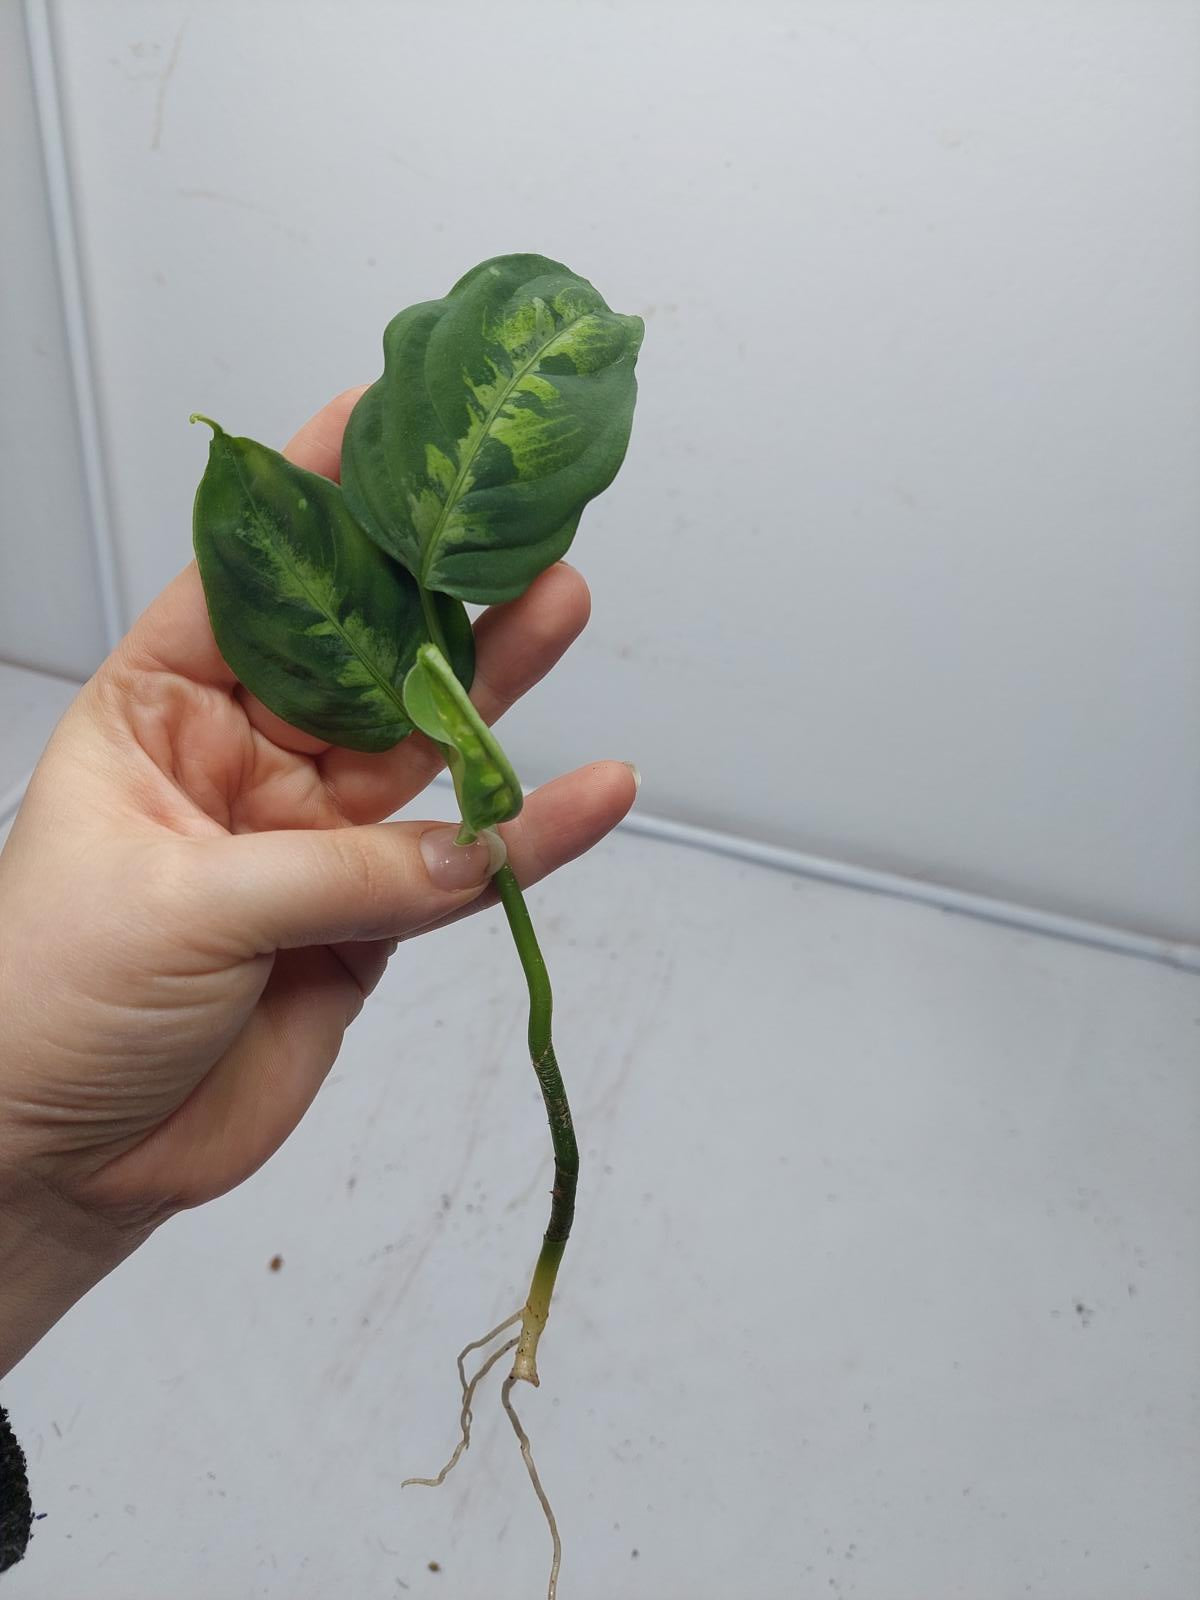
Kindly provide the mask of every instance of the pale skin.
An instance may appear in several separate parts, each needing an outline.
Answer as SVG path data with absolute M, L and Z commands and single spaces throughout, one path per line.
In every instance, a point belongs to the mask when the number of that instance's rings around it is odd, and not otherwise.
M 416 733 L 382 756 L 333 749 L 283 723 L 237 685 L 212 640 L 199 577 L 192 564 L 160 595 L 76 698 L 45 750 L 0 861 L 0 1376 L 82 1295 L 173 1213 L 223 1194 L 254 1172 L 295 1128 L 336 1058 L 345 1032 L 381 978 L 398 941 L 487 904 L 488 847 L 458 850 L 435 822 L 382 822 L 421 791 L 442 764 L 435 747 Z M 578 574 L 562 563 L 543 574 L 522 597 L 479 618 L 474 703 L 491 722 L 553 667 L 588 620 L 588 591 Z M 527 886 L 593 846 L 634 802 L 635 778 L 623 762 L 598 762 L 543 786 L 502 834 L 516 877 Z M 298 432 L 285 451 L 295 463 L 335 478 L 354 389 L 336 398 Z

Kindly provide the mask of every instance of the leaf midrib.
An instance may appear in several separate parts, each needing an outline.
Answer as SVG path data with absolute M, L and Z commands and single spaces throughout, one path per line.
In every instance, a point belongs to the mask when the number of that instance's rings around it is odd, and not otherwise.
M 538 347 L 521 368 L 515 371 L 486 415 L 476 440 L 467 452 L 447 493 L 437 520 L 428 538 L 422 559 L 419 581 L 423 589 L 428 587 L 428 577 L 434 553 L 449 515 L 462 489 L 463 484 L 490 431 L 491 427 L 516 388 L 542 358 L 549 347 L 595 311 L 581 313 L 562 325 Z
M 401 722 L 409 722 L 401 696 L 394 686 L 379 670 L 375 664 L 346 632 L 338 617 L 324 606 L 306 581 L 302 572 L 289 561 L 286 541 L 275 539 L 272 543 L 282 563 L 307 598 L 315 611 L 329 622 L 346 647 L 348 652 L 360 661 L 385 695 L 398 708 Z M 228 453 L 253 514 L 268 536 L 273 532 L 270 521 L 258 505 L 235 452 L 227 446 Z

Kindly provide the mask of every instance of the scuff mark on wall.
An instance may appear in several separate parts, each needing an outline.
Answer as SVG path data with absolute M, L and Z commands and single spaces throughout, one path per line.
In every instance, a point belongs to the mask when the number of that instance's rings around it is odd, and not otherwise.
M 166 62 L 159 77 L 150 149 L 155 152 L 161 148 L 167 88 L 178 64 L 182 42 L 188 26 L 189 18 L 186 16 L 176 35 Z

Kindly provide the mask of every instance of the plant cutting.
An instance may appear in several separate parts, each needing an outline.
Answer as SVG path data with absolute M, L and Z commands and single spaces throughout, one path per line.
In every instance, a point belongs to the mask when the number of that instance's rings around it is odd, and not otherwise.
M 456 841 L 464 846 L 520 813 L 523 792 L 507 756 L 468 698 L 475 663 L 467 605 L 509 602 L 569 549 L 585 505 L 611 483 L 626 452 L 636 395 L 635 362 L 643 334 L 641 319 L 613 313 L 593 286 L 560 264 L 534 254 L 484 261 L 444 296 L 400 311 L 384 332 L 384 374 L 359 398 L 344 434 L 340 485 L 290 464 L 278 453 L 202 418 L 212 429 L 208 463 L 195 498 L 194 543 L 217 645 L 239 680 L 278 716 L 319 739 L 360 751 L 385 751 L 418 729 L 440 746 L 453 780 L 462 821 Z M 492 878 L 522 965 L 529 998 L 528 1050 L 544 1099 L 554 1159 L 550 1215 L 524 1304 L 458 1355 L 461 1400 L 458 1443 L 438 1475 L 406 1482 L 439 1485 L 468 1448 L 477 1385 L 507 1354 L 514 1358 L 500 1394 L 553 1539 L 548 1599 L 556 1596 L 561 1554 L 558 1530 L 511 1396 L 516 1383 L 538 1384 L 538 1354 L 573 1217 L 580 1161 L 569 1105 L 551 1038 L 551 985 L 520 886 L 507 863 Z M 466 1360 L 485 1351 L 472 1377 Z

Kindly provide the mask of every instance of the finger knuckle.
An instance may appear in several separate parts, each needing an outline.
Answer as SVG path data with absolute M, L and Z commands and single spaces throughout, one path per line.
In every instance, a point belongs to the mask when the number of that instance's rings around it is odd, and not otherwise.
M 363 828 L 333 829 L 328 837 L 332 847 L 338 879 L 344 886 L 358 913 L 355 922 L 360 928 L 364 918 L 370 923 L 386 927 L 395 896 L 395 875 L 385 864 L 373 833 Z

